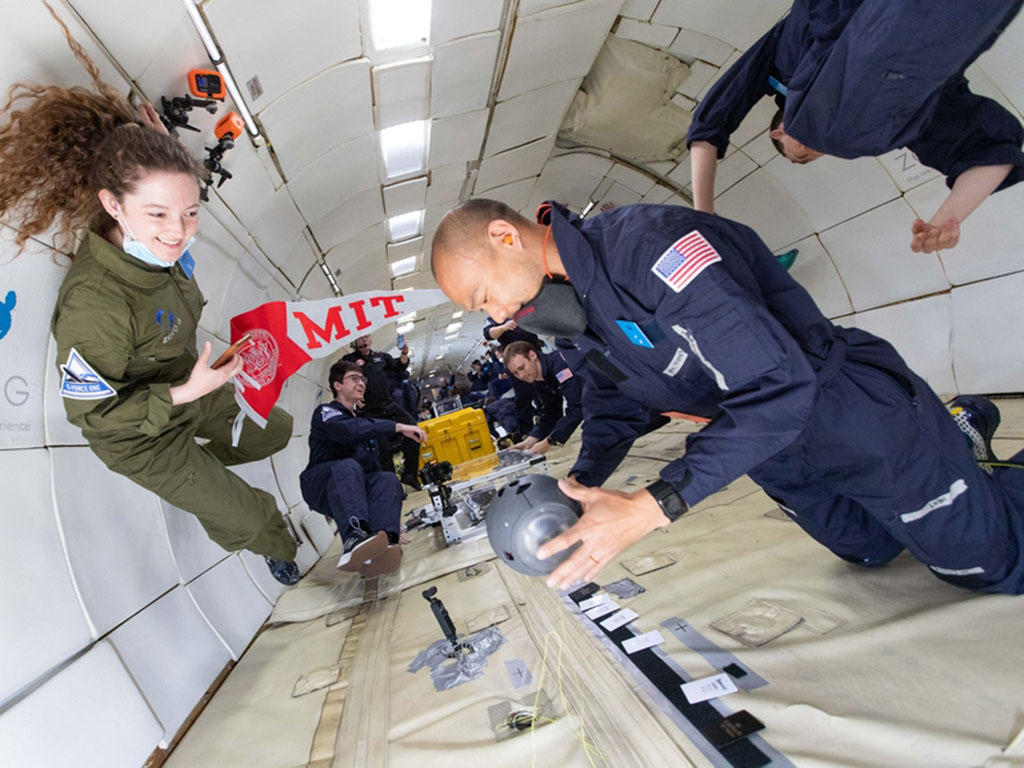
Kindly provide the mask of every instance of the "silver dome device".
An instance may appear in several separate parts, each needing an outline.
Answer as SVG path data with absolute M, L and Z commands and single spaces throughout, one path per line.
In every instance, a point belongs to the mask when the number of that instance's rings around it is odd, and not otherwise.
M 558 487 L 557 480 L 548 476 L 536 474 L 522 477 L 510 482 L 500 490 L 488 508 L 486 523 L 488 538 L 495 553 L 510 567 L 519 572 L 533 576 L 546 576 L 567 559 L 580 543 L 543 560 L 535 554 L 542 545 L 571 527 L 582 514 L 582 505 L 564 494 Z

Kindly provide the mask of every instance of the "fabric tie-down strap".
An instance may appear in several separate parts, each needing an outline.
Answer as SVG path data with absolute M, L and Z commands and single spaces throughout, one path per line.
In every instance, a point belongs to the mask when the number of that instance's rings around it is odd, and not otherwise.
M 787 758 L 756 734 L 717 748 L 699 731 L 724 721 L 730 713 L 724 705 L 714 699 L 693 704 L 688 701 L 680 688 L 683 683 L 690 682 L 694 679 L 656 646 L 627 654 L 623 646 L 626 641 L 636 636 L 636 632 L 627 624 L 610 631 L 602 625 L 603 618 L 593 622 L 581 613 L 579 618 L 591 625 L 591 630 L 604 638 L 626 665 L 630 665 L 667 700 L 673 711 L 666 712 L 670 717 L 714 766 L 721 768 L 795 768 Z M 589 595 L 583 589 L 569 595 L 568 599 L 576 606 Z

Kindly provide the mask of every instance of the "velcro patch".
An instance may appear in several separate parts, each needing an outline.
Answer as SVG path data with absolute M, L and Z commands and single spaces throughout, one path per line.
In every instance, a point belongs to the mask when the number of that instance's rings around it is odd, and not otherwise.
M 652 272 L 677 293 L 681 291 L 706 268 L 712 264 L 721 261 L 721 257 L 712 245 L 698 231 L 694 230 L 678 240 L 663 252 L 652 267 Z
M 325 422 L 335 417 L 341 416 L 343 414 L 341 412 L 335 409 L 328 407 L 323 407 L 321 410 L 322 421 Z
M 61 395 L 66 398 L 81 400 L 93 400 L 104 399 L 117 393 L 85 360 L 75 348 L 71 348 L 67 361 L 62 366 Z
M 570 368 L 565 368 L 560 371 L 556 372 L 556 377 L 559 383 L 563 383 L 569 379 L 573 377 L 573 373 Z

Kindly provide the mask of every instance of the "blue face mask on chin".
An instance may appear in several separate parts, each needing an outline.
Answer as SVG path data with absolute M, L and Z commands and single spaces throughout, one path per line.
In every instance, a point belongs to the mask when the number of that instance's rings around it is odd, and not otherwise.
M 158 257 L 140 241 L 135 238 L 125 221 L 121 218 L 118 222 L 124 233 L 123 248 L 126 253 L 149 265 L 165 269 L 171 267 L 174 263 L 163 260 Z M 179 257 L 187 252 L 196 239 L 193 235 L 185 244 Z

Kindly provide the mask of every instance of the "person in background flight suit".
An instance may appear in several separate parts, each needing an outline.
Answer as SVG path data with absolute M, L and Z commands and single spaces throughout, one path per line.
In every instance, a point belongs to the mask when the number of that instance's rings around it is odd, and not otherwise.
M 376 419 L 385 419 L 410 425 L 416 424 L 414 418 L 392 398 L 386 374 L 387 370 L 406 371 L 409 363 L 408 345 L 404 346 L 397 362 L 390 354 L 372 351 L 372 336 L 366 335 L 357 338 L 353 344 L 354 351 L 344 356 L 343 360 L 362 366 L 367 379 L 365 399 L 366 403 L 365 414 Z M 404 464 L 401 482 L 417 490 L 421 488 L 416 474 L 419 468 L 419 444 L 415 441 L 403 435 L 402 448 Z M 389 441 L 381 441 L 380 445 L 382 465 L 386 471 L 394 472 L 393 454 Z
M 498 355 L 502 354 L 507 346 L 516 341 L 524 341 L 530 343 L 538 350 L 543 349 L 543 343 L 537 335 L 518 327 L 515 321 L 510 318 L 505 323 L 498 323 L 488 316 L 483 329 L 484 341 L 496 341 L 498 345 Z M 533 429 L 536 412 L 533 388 L 515 377 L 509 376 L 516 406 L 517 434 L 526 435 Z M 496 398 L 501 394 L 492 393 Z
M 51 323 L 66 414 L 104 465 L 197 517 L 212 540 L 227 550 L 247 549 L 264 556 L 275 579 L 287 585 L 297 583 L 296 544 L 271 494 L 251 487 L 225 466 L 263 459 L 285 447 L 292 433 L 292 417 L 278 407 L 271 412 L 265 430 L 248 421 L 234 442 L 231 427 L 239 411 L 230 381 L 244 366 L 238 355 L 216 370 L 210 367 L 210 342 L 197 354 L 196 331 L 204 300 L 194 276 L 190 246 L 197 228 L 199 212 L 199 166 L 180 143 L 168 135 L 150 104 L 137 112 L 110 86 L 101 81 L 96 67 L 52 10 L 78 60 L 90 74 L 95 90 L 16 85 L 1 114 L 7 119 L 0 128 L 0 216 L 17 231 L 16 245 L 56 229 L 58 242 L 71 243 L 84 230 L 78 250 L 60 288 Z
M 826 154 L 846 158 L 878 155 L 905 146 L 925 165 L 943 172 L 951 193 L 928 222 L 913 221 L 911 250 L 926 253 L 957 245 L 960 223 L 992 193 L 1007 188 L 1024 178 L 1023 130 L 1018 120 L 995 101 L 972 93 L 963 74 L 967 66 L 992 45 L 1019 10 L 1024 0 L 936 0 L 932 2 L 896 2 L 892 0 L 796 0 L 788 16 L 781 20 L 726 71 L 704 97 L 694 115 L 686 138 L 691 157 L 694 208 L 713 212 L 715 165 L 725 155 L 731 134 L 762 96 L 773 95 L 780 108 L 771 122 L 770 135 L 780 153 L 795 163 L 808 163 Z
M 1024 470 L 978 466 L 993 459 L 989 443 L 999 419 L 997 408 L 984 398 L 963 396 L 954 401 L 957 421 L 889 343 L 860 329 L 833 326 L 748 226 L 677 206 L 630 205 L 584 220 L 555 203 L 542 205 L 535 224 L 496 200 L 470 200 L 450 211 L 438 226 L 432 245 L 431 265 L 439 286 L 452 300 L 471 311 L 482 309 L 498 320 L 511 317 L 572 344 L 560 349 L 578 377 L 611 379 L 623 393 L 659 411 L 679 411 L 711 419 L 704 429 L 687 437 L 685 455 L 665 466 L 658 481 L 632 494 L 559 482 L 564 492 L 583 503 L 584 514 L 574 526 L 539 549 L 541 558 L 582 541 L 571 557 L 550 575 L 547 583 L 565 588 L 578 579 L 590 580 L 628 545 L 683 513 L 745 472 L 775 500 L 802 529 L 844 560 L 862 566 L 883 565 L 907 549 L 941 579 L 961 588 L 1015 594 L 1024 592 Z
M 310 460 L 300 476 L 300 485 L 304 499 L 311 508 L 335 520 L 344 545 L 343 554 L 338 564 L 340 570 L 357 572 L 367 578 L 397 570 L 402 557 L 400 530 L 402 495 L 401 485 L 395 474 L 382 468 L 376 443 L 398 433 L 418 443 L 426 438 L 419 427 L 389 420 L 370 418 L 357 411 L 363 402 L 367 386 L 365 368 L 347 360 L 333 363 L 329 373 L 329 385 L 335 396 L 331 402 L 318 405 L 312 416 L 309 438 Z
M 558 352 L 538 353 L 533 345 L 525 341 L 518 341 L 506 346 L 504 353 L 504 363 L 509 372 L 519 380 L 533 385 L 536 399 L 540 404 L 539 420 L 529 434 L 512 448 L 544 455 L 553 446 L 563 445 L 583 420 L 582 393 L 583 385 L 580 379 L 574 376 L 571 369 Z M 565 405 L 563 413 L 563 397 Z

